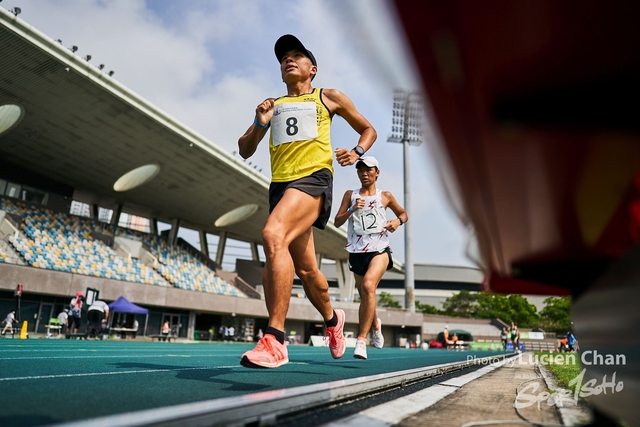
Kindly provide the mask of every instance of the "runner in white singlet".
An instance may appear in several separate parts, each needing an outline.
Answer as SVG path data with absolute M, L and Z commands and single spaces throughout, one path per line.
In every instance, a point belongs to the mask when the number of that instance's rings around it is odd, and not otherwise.
M 376 290 L 385 271 L 393 267 L 393 263 L 389 243 L 389 234 L 395 231 L 408 220 L 406 212 L 390 192 L 377 189 L 376 182 L 380 174 L 379 163 L 374 157 L 361 157 L 355 165 L 362 188 L 347 191 L 344 195 L 335 220 L 335 226 L 340 227 L 348 220 L 348 242 L 345 249 L 349 252 L 349 268 L 354 274 L 356 284 L 361 300 L 359 311 L 359 332 L 354 354 L 354 358 L 367 359 L 366 349 L 368 332 L 373 329 L 373 345 L 380 349 L 384 344 L 381 321 L 376 315 Z M 387 207 L 392 210 L 397 218 L 388 220 L 386 214 Z

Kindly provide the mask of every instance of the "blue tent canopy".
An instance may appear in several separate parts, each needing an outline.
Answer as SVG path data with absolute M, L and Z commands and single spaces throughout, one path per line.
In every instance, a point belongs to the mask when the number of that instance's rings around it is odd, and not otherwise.
M 109 304 L 108 303 L 109 308 L 112 312 L 116 312 L 136 314 L 148 314 L 149 310 L 132 303 L 122 296 L 115 301 Z
M 146 336 L 147 327 L 148 321 L 148 316 L 149 310 L 132 303 L 122 296 L 116 300 L 109 304 L 108 303 L 109 308 L 113 313 L 117 312 L 129 314 L 145 314 L 146 316 L 144 331 L 144 336 Z M 109 326 L 110 328 L 115 316 L 109 316 Z

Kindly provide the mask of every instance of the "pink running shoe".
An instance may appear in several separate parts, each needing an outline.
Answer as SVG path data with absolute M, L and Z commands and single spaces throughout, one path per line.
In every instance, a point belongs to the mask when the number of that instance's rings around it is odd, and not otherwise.
M 335 312 L 338 319 L 337 325 L 333 327 L 326 327 L 325 341 L 328 341 L 331 354 L 334 359 L 338 359 L 342 357 L 346 350 L 346 341 L 343 335 L 343 330 L 346 317 L 344 311 L 340 309 L 336 309 Z
M 258 343 L 254 349 L 246 352 L 241 357 L 241 365 L 248 368 L 276 368 L 289 362 L 286 345 L 282 344 L 271 334 L 266 334 Z

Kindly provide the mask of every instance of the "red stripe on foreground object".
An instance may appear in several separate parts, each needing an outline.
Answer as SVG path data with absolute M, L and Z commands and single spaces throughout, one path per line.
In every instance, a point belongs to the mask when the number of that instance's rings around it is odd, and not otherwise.
M 489 292 L 505 294 L 517 294 L 540 295 L 548 295 L 567 296 L 571 295 L 570 289 L 546 285 L 530 281 L 507 277 L 502 277 L 495 275 L 491 275 L 488 281 L 484 281 L 482 285 L 484 291 Z

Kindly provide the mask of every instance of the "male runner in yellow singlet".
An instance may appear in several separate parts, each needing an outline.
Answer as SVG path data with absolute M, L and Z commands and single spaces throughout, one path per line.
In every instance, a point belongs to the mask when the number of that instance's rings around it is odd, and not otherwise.
M 330 139 L 331 118 L 336 114 L 344 118 L 360 136 L 354 149 L 336 148 L 335 159 L 342 166 L 352 165 L 371 147 L 377 136 L 375 129 L 357 110 L 351 100 L 338 90 L 313 88 L 312 81 L 317 72 L 317 62 L 312 53 L 293 35 L 284 35 L 275 43 L 275 52 L 287 91 L 285 96 L 267 99 L 257 106 L 253 123 L 238 141 L 240 155 L 245 159 L 251 157 L 270 127 L 269 149 L 271 162 L 272 181 L 269 190 L 270 213 L 263 231 L 263 243 L 266 259 L 263 277 L 266 304 L 269 314 L 269 325 L 255 348 L 241 355 L 241 365 L 253 368 L 276 368 L 288 362 L 288 354 L 284 339 L 284 326 L 295 272 L 302 281 L 307 297 L 324 319 L 332 358 L 343 357 L 346 347 L 343 331 L 345 320 L 345 311 L 332 309 L 326 279 L 317 266 L 312 225 L 323 230 L 330 216 L 333 181 L 333 154 Z

